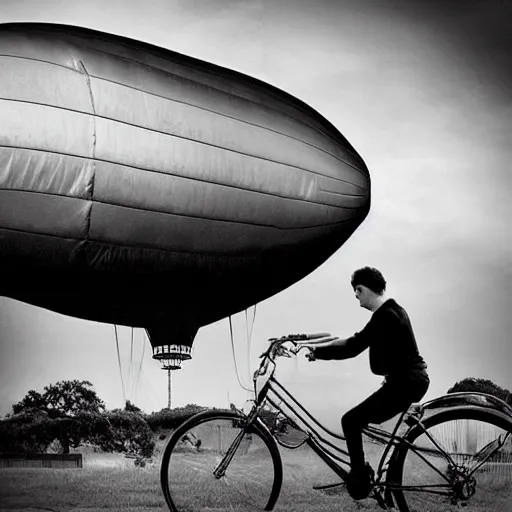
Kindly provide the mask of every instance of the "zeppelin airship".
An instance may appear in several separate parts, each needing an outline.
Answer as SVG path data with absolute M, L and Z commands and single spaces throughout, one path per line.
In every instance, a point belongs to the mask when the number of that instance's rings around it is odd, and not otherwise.
M 241 73 L 136 40 L 73 26 L 32 23 L 0 24 L 0 295 L 67 315 L 95 321 L 146 328 L 154 348 L 174 343 L 191 347 L 197 329 L 267 299 L 305 277 L 339 249 L 367 216 L 370 206 L 370 176 L 363 159 L 335 127 L 307 104 L 275 87 Z

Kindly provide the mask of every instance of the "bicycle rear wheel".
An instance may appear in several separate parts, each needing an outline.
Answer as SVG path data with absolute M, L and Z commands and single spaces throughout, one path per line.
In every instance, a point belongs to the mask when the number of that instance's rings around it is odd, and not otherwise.
M 455 409 L 441 412 L 423 421 L 424 430 L 417 425 L 404 439 L 413 446 L 402 444 L 398 446 L 391 460 L 387 481 L 392 487 L 394 498 L 401 512 L 449 512 L 457 510 L 463 505 L 468 512 L 487 512 L 491 511 L 512 512 L 512 421 L 503 415 L 487 411 L 471 409 Z
M 233 442 L 242 431 L 242 417 L 234 412 L 207 411 L 194 416 L 177 429 L 167 444 L 162 458 L 161 473 L 161 484 L 167 504 L 172 512 L 188 512 L 222 510 L 252 511 L 257 510 L 272 510 L 278 497 L 282 482 L 282 463 L 279 451 L 275 441 L 269 433 L 256 423 L 242 437 L 239 445 L 223 476 L 215 477 L 214 472 Z

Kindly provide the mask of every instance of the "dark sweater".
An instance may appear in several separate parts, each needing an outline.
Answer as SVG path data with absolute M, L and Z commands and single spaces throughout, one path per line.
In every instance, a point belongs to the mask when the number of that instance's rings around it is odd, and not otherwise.
M 391 379 L 424 374 L 427 366 L 419 351 L 410 320 L 405 310 L 392 299 L 388 299 L 373 314 L 370 320 L 363 330 L 355 334 L 347 340 L 347 344 L 343 347 L 319 347 L 314 350 L 315 358 L 320 359 L 346 359 L 356 356 L 369 348 L 370 369 L 374 374 L 387 376 Z

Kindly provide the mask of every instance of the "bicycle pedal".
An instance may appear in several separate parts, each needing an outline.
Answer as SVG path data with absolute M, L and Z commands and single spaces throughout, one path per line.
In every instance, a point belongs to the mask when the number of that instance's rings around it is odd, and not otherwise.
M 345 486 L 347 484 L 346 483 L 342 481 L 340 482 L 333 483 L 327 484 L 323 484 L 313 485 L 313 489 L 316 490 L 323 490 L 330 489 L 341 486 Z

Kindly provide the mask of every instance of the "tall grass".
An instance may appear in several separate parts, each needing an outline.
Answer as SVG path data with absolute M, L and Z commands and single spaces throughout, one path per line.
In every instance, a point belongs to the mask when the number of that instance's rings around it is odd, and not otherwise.
M 135 467 L 132 461 L 118 455 L 90 454 L 85 457 L 84 469 L 24 469 L 8 468 L 0 469 L 0 511 L 31 512 L 43 510 L 57 512 L 164 512 L 168 510 L 164 500 L 159 481 L 160 460 L 157 455 L 153 463 L 143 468 Z M 337 482 L 338 478 L 310 449 L 302 447 L 296 450 L 281 450 L 284 468 L 283 488 L 275 509 L 276 512 L 351 512 L 360 511 L 375 512 L 381 510 L 374 500 L 368 499 L 357 502 L 349 497 L 344 487 L 339 487 L 329 491 L 317 491 L 312 489 L 313 484 Z M 498 494 L 494 505 L 484 511 L 512 512 L 512 502 L 504 500 Z M 369 459 L 375 466 L 382 447 L 367 443 L 366 450 Z M 413 512 L 442 512 L 439 508 L 433 509 L 424 508 Z M 465 510 L 473 512 L 473 508 L 469 507 Z M 223 509 L 216 512 L 228 512 Z
M 47 510 L 57 512 L 155 512 L 168 510 L 160 487 L 159 474 L 159 461 L 156 457 L 153 463 L 143 468 L 134 467 L 133 462 L 115 455 L 92 454 L 85 457 L 83 469 L 33 469 L 6 468 L 0 469 L 0 511 L 33 512 L 37 510 Z M 276 512 L 351 512 L 359 510 L 375 511 L 380 510 L 371 499 L 356 503 L 347 494 L 345 490 L 335 490 L 328 493 L 311 489 L 313 484 L 339 481 L 336 477 L 313 452 L 302 449 L 294 451 L 282 450 L 284 469 L 284 480 L 281 494 L 275 509 Z
M 101 468 L 96 467 L 79 469 L 16 469 L 12 468 L 0 470 L 0 510 L 30 512 L 34 510 L 69 511 L 84 511 L 93 512 L 101 510 L 135 512 L 167 510 L 160 490 L 157 470 L 144 471 L 135 469 Z

